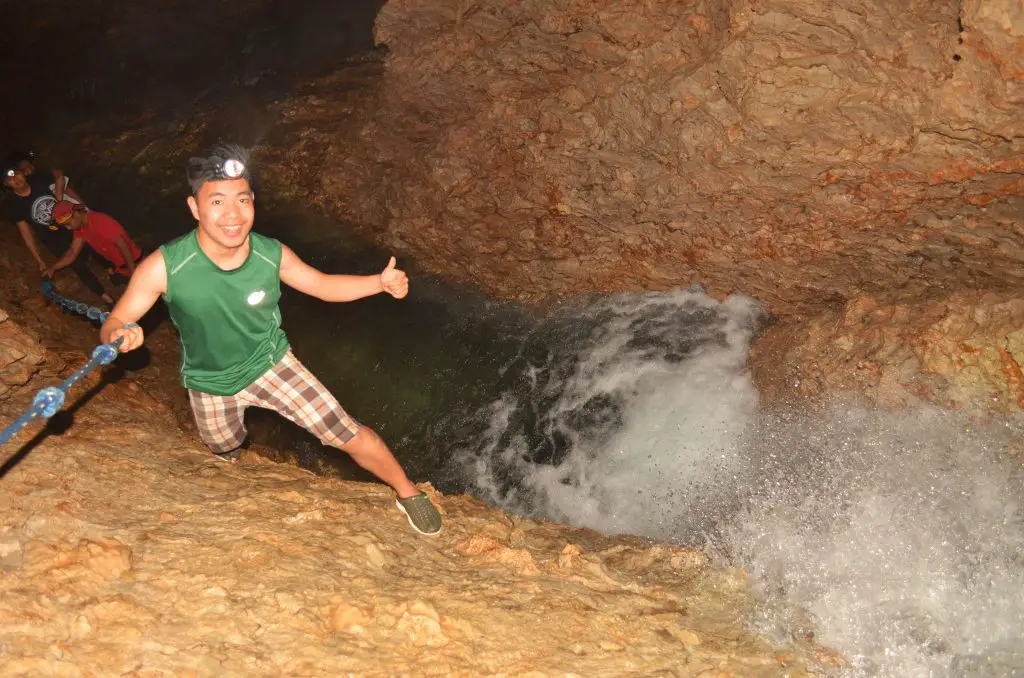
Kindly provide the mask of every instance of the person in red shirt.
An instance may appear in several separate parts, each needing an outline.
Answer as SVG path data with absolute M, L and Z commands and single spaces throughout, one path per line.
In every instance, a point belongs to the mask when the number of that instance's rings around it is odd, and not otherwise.
M 94 251 L 111 264 L 113 271 L 112 279 L 116 280 L 116 276 L 130 277 L 134 272 L 137 263 L 141 257 L 141 251 L 118 221 L 106 214 L 94 211 L 68 201 L 58 201 L 54 207 L 51 215 L 54 222 L 63 226 L 72 232 L 72 244 L 60 259 L 43 273 L 49 278 L 54 272 L 72 264 L 82 251 L 85 244 L 89 245 Z

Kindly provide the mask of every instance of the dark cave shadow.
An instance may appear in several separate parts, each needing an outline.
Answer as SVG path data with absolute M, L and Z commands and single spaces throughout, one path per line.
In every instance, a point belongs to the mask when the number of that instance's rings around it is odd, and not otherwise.
M 152 363 L 152 354 L 148 345 L 144 343 L 141 347 L 133 351 L 119 355 L 116 364 L 118 369 L 129 372 L 136 372 L 144 370 Z M 171 319 L 162 301 L 158 301 L 138 322 L 143 331 L 145 337 L 150 337 L 159 328 Z
M 40 444 L 52 435 L 61 435 L 71 428 L 74 423 L 74 414 L 106 386 L 119 380 L 124 374 L 124 369 L 118 366 L 105 372 L 99 383 L 82 394 L 71 406 L 61 410 L 48 420 L 43 428 L 0 466 L 0 481 L 35 449 Z
M 215 101 L 255 93 L 264 98 L 282 96 L 297 85 L 340 68 L 346 60 L 375 50 L 374 25 L 385 0 L 311 0 L 298 6 L 289 0 L 248 3 L 259 10 L 237 9 L 237 5 L 188 0 L 149 6 L 130 12 L 121 4 L 93 0 L 77 3 L 2 3 L 5 18 L 0 23 L 0 72 L 4 73 L 6 86 L 0 89 L 0 130 L 0 143 L 34 147 L 85 120 L 124 116 L 133 120 L 151 110 L 172 111 L 171 120 L 189 119 L 198 105 L 211 106 Z M 61 85 L 54 88 L 50 78 L 38 78 L 39 64 L 74 64 L 62 74 Z

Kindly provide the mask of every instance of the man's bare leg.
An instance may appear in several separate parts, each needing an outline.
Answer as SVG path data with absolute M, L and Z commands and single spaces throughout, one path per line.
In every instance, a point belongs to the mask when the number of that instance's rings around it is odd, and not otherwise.
M 392 487 L 400 498 L 404 499 L 420 493 L 410 481 L 391 451 L 380 436 L 375 431 L 365 426 L 361 425 L 355 436 L 340 447 L 348 453 L 359 466 L 367 470 Z

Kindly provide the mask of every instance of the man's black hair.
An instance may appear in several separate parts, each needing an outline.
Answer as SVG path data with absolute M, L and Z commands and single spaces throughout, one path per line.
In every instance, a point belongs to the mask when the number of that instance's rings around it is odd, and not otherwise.
M 197 196 L 202 186 L 208 182 L 243 178 L 251 182 L 251 176 L 249 166 L 251 157 L 248 150 L 237 144 L 219 143 L 210 150 L 209 157 L 191 157 L 188 162 L 187 171 L 187 178 L 193 195 Z M 242 173 L 236 177 L 225 175 L 225 164 L 233 160 L 242 164 Z

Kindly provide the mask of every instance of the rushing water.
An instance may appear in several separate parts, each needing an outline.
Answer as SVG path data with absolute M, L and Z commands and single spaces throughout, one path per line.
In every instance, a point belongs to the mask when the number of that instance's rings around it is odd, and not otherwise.
M 511 511 L 547 517 L 608 532 L 625 532 L 708 548 L 722 560 L 747 567 L 762 603 L 756 625 L 782 641 L 802 628 L 813 628 L 819 642 L 839 650 L 853 665 L 845 673 L 858 676 L 1024 676 L 1024 514 L 1024 475 L 1019 457 L 1010 452 L 1024 434 L 1021 418 L 996 418 L 982 422 L 930 408 L 885 413 L 842 400 L 808 411 L 762 409 L 744 364 L 761 311 L 757 302 L 737 295 L 720 304 L 698 290 L 610 297 L 581 307 L 562 307 L 531 327 L 514 343 L 515 351 L 494 367 L 495 397 L 470 411 L 440 415 L 421 440 L 450 450 L 443 467 L 430 474 L 444 489 L 469 491 Z

